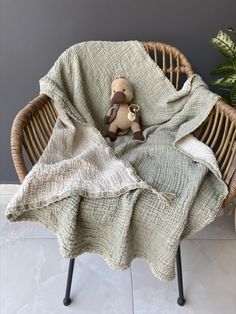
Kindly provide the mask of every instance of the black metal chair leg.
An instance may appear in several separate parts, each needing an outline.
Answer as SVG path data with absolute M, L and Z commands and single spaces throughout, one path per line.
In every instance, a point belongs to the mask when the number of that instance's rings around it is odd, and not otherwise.
M 68 273 L 67 281 L 66 290 L 65 296 L 63 300 L 63 304 L 66 306 L 70 305 L 71 301 L 70 296 L 71 286 L 73 273 L 75 258 L 72 258 L 71 260 L 70 258 Z
M 177 303 L 181 306 L 183 306 L 185 304 L 185 300 L 183 290 L 183 282 L 182 271 L 181 256 L 180 245 L 179 245 L 176 257 L 177 273 L 178 284 L 179 294 L 179 298 L 178 296 Z

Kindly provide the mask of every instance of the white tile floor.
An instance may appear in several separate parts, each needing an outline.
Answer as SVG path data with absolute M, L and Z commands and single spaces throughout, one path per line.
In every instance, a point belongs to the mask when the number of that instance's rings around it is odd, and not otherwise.
M 157 314 L 173 314 L 177 313 L 190 314 L 236 314 L 236 234 L 234 230 L 233 216 L 224 215 L 218 218 L 203 230 L 193 236 L 182 241 L 182 260 L 185 296 L 187 301 L 183 308 L 176 304 L 177 288 L 176 280 L 167 283 L 157 280 L 151 273 L 148 265 L 140 259 L 134 259 L 131 269 L 122 272 L 110 269 L 101 257 L 88 253 L 84 254 L 76 259 L 71 295 L 74 302 L 68 307 L 64 307 L 62 303 L 67 275 L 68 262 L 59 255 L 57 241 L 54 236 L 39 224 L 29 222 L 9 223 L 5 220 L 4 210 L 12 194 L 2 195 L 0 191 L 0 314 L 64 314 L 69 313 L 92 314 Z

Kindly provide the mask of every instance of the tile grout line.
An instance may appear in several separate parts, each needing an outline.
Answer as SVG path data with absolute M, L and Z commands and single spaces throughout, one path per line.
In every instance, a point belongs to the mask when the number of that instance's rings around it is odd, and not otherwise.
M 57 240 L 57 238 L 50 238 L 48 237 L 49 238 L 43 237 L 32 237 L 34 238 L 26 237 L 23 238 L 19 237 L 7 237 L 1 236 L 2 239 L 9 240 Z
M 133 314 L 135 314 L 134 303 L 134 299 L 133 284 L 133 277 L 132 266 L 132 262 L 130 268 L 130 272 L 131 286 L 131 290 L 132 302 L 132 306 Z
M 1 237 L 4 238 L 4 232 L 6 228 L 9 223 L 10 222 L 6 222 L 6 224 L 4 225 L 0 234 Z
M 10 239 L 21 239 L 25 240 L 30 239 L 54 239 L 54 240 L 58 238 L 56 237 L 20 237 L 16 236 L 14 237 L 8 236 L 4 236 L 2 233 L 1 237 L 3 238 Z M 226 239 L 220 238 L 196 238 L 192 239 L 182 239 L 185 240 L 189 241 L 194 240 L 201 240 L 218 241 L 236 241 L 236 238 L 230 238 Z M 6 227 L 5 225 L 4 230 Z
M 189 240 L 187 241 L 192 240 L 216 240 L 220 241 L 224 240 L 224 241 L 228 240 L 232 240 L 235 241 L 236 240 L 236 236 L 235 238 L 198 238 L 186 239 L 182 239 L 185 240 Z

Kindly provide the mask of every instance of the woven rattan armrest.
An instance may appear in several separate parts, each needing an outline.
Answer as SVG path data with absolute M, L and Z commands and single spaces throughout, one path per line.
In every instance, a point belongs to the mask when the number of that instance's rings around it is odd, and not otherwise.
M 223 204 L 223 208 L 236 197 L 236 130 L 236 110 L 232 107 L 225 103 L 221 100 L 219 100 L 216 105 L 211 112 L 208 118 L 193 134 L 200 140 L 209 146 L 213 151 L 215 155 L 218 162 L 219 167 L 221 171 L 223 180 L 225 181 L 229 189 L 229 193 Z
M 41 94 L 36 98 L 29 102 L 24 108 L 19 111 L 14 120 L 11 131 L 11 151 L 14 164 L 17 174 L 21 183 L 22 183 L 24 179 L 28 172 L 24 158 L 23 149 L 25 149 L 26 154 L 30 161 L 31 165 L 34 165 L 38 160 L 46 146 L 50 138 L 57 117 L 57 113 L 48 96 Z

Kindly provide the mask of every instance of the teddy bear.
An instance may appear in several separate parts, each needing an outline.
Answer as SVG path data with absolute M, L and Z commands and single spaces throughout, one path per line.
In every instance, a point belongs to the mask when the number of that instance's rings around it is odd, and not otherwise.
M 103 122 L 110 125 L 106 136 L 110 138 L 113 142 L 116 140 L 118 135 L 123 135 L 128 133 L 130 129 L 132 130 L 134 139 L 143 141 L 144 137 L 141 129 L 140 124 L 139 105 L 131 103 L 134 97 L 133 85 L 123 76 L 118 74 L 112 82 L 111 87 L 111 94 L 110 98 L 112 105 L 107 112 Z

